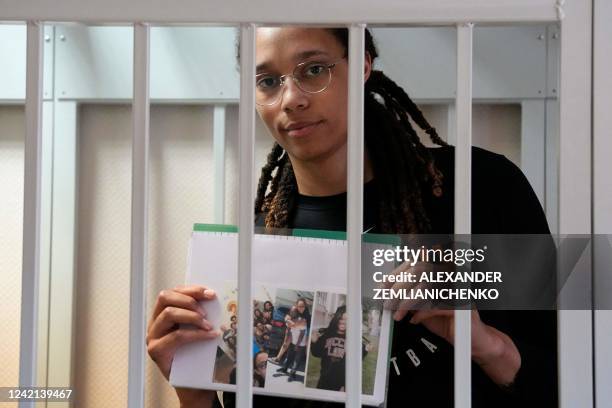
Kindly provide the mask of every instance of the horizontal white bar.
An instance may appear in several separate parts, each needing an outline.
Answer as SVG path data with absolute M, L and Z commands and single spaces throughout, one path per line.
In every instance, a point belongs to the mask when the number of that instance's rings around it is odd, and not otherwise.
M 237 408 L 250 408 L 252 403 L 252 353 L 253 349 L 251 336 L 253 324 L 252 319 L 253 315 L 251 271 L 252 259 L 252 237 L 254 230 L 254 221 L 252 177 L 254 162 L 255 108 L 254 92 L 255 88 L 255 26 L 251 24 L 246 24 L 241 27 L 240 48 L 240 62 L 241 66 L 239 120 L 239 211 L 238 296 L 238 326 L 237 353 Z
M 348 129 L 347 234 L 348 245 L 347 300 L 348 322 L 346 344 L 346 407 L 361 407 L 362 367 L 362 352 L 361 329 L 362 324 L 361 297 L 361 239 L 363 228 L 363 176 L 364 140 L 363 136 L 364 128 L 363 121 L 364 73 L 365 25 L 359 24 L 350 26 L 349 51 Z
M 131 252 L 130 307 L 129 367 L 128 376 L 128 408 L 144 408 L 145 333 L 146 311 L 147 252 L 148 222 L 148 162 L 149 140 L 149 70 L 150 30 L 147 25 L 137 24 L 134 27 L 134 56 L 133 67 L 134 71 L 133 106 L 132 120 L 133 124 L 132 163 Z
M 26 128 L 24 152 L 24 187 L 22 272 L 19 381 L 21 387 L 35 386 L 37 375 L 38 319 L 40 263 L 41 191 L 42 159 L 42 98 L 43 68 L 43 28 L 41 24 L 30 21 L 27 26 L 26 83 L 26 104 L 25 108 Z M 19 402 L 20 408 L 34 408 L 34 402 Z
M 32 0 L 4 0 L 0 20 L 25 20 L 34 19 L 46 21 L 75 21 L 93 23 L 123 22 L 178 23 L 234 23 L 249 22 L 261 24 L 292 24 L 301 23 L 324 24 L 340 24 L 366 22 L 374 24 L 410 23 L 421 24 L 439 24 L 469 21 L 476 23 L 499 22 L 544 22 L 557 20 L 557 0 L 394 0 L 373 3 L 369 0 L 338 0 L 326 2 L 317 2 L 315 7 L 305 2 L 303 6 L 287 7 L 286 2 L 275 0 L 236 0 L 221 7 L 219 2 L 198 0 L 182 0 L 179 8 L 164 0 L 108 0 L 104 2 L 93 0 L 57 0 L 50 3 Z

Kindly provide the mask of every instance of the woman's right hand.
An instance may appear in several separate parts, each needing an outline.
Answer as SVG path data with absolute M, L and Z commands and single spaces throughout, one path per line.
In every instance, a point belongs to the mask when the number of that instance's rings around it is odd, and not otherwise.
M 146 340 L 148 354 L 157 365 L 164 377 L 168 380 L 172 361 L 177 348 L 182 345 L 193 342 L 207 340 L 215 338 L 221 334 L 220 330 L 215 330 L 206 317 L 206 312 L 198 301 L 214 299 L 216 295 L 213 290 L 202 286 L 192 285 L 194 286 L 183 286 L 161 291 L 157 297 L 153 313 L 148 324 Z M 175 388 L 182 407 L 196 406 L 201 407 L 211 405 L 215 395 L 214 391 L 201 390 L 184 388 Z M 181 324 L 187 324 L 192 327 L 180 327 Z

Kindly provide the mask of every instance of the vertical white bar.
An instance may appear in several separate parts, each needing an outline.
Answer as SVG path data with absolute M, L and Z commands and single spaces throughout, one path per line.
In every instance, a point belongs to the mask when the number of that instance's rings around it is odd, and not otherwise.
M 55 101 L 53 117 L 53 159 L 51 229 L 50 295 L 48 303 L 49 315 L 47 370 L 48 386 L 68 386 L 72 384 L 73 352 L 75 336 L 74 316 L 76 269 L 75 244 L 77 237 L 76 211 L 77 199 L 76 193 L 77 185 L 77 113 L 78 107 L 76 101 Z M 55 408 L 69 408 L 71 404 L 54 402 L 48 406 Z
M 612 155 L 612 117 L 609 113 L 612 106 L 612 50 L 612 27 L 609 23 L 612 19 L 612 3 L 608 0 L 594 0 L 594 32 L 593 103 L 593 190 L 593 232 L 597 234 L 612 234 L 612 180 L 609 176 L 612 172 L 612 163 L 609 159 Z M 612 310 L 602 310 L 594 311 L 594 316 L 595 407 L 604 407 L 612 401 L 612 367 Z M 598 272 L 595 283 L 597 304 L 611 303 L 601 300 L 612 292 L 612 273 L 609 264 L 600 262 L 606 260 L 601 251 L 606 249 L 601 245 L 601 250 L 595 253 L 596 265 Z
M 51 262 L 53 258 L 51 245 L 53 241 L 52 236 L 52 196 L 53 190 L 52 186 L 54 146 L 54 102 L 43 99 L 42 144 L 41 200 L 41 236 L 40 241 L 41 248 L 39 288 L 38 331 L 37 384 L 54 384 L 49 381 L 49 357 L 50 329 L 51 325 L 50 320 L 51 313 L 49 305 L 50 299 L 50 280 Z M 43 52 L 45 61 L 50 56 L 46 48 Z M 46 408 L 46 403 L 39 402 L 36 408 Z M 43 82 L 47 82 L 43 74 Z
M 546 102 L 546 120 L 545 163 L 545 202 L 546 204 L 545 211 L 550 230 L 552 234 L 558 234 L 559 231 L 558 226 L 558 206 L 559 202 L 558 198 L 559 178 L 558 174 L 559 170 L 558 166 L 559 154 L 559 99 L 548 99 Z
M 472 79 L 473 23 L 464 23 L 457 26 L 457 72 L 456 121 L 455 174 L 455 189 L 454 230 L 455 234 L 471 234 L 471 166 L 472 128 Z M 454 384 L 455 408 L 471 408 L 471 310 L 455 310 Z
M 592 1 L 566 1 L 562 9 L 564 17 L 561 21 L 559 115 L 559 181 L 558 226 L 560 234 L 590 234 L 592 230 L 592 135 L 591 131 L 592 75 Z M 593 322 L 591 310 L 560 310 L 558 314 L 559 390 L 559 407 L 564 408 L 593 408 Z M 582 299 L 592 299 L 591 277 L 577 275 L 568 280 L 560 294 L 560 308 L 564 307 L 564 292 L 579 294 Z
M 238 300 L 238 326 L 237 353 L 237 408 L 250 408 L 252 404 L 252 338 L 250 334 L 252 330 L 251 272 L 252 250 L 252 237 L 254 229 L 253 192 L 252 184 L 253 179 L 255 116 L 254 90 L 255 86 L 255 26 L 251 24 L 242 24 L 240 42 L 240 62 L 241 66 L 239 120 L 239 219 Z
M 41 190 L 42 154 L 42 102 L 43 70 L 43 27 L 40 22 L 27 22 L 26 102 L 25 110 L 26 128 L 24 158 L 24 199 L 23 222 L 23 247 L 21 313 L 19 383 L 21 387 L 35 386 L 37 377 L 38 307 L 40 267 Z M 20 408 L 34 408 L 34 402 L 19 402 Z
M 529 181 L 543 207 L 545 207 L 545 158 L 546 154 L 545 149 L 545 124 L 546 101 L 539 99 L 531 99 L 521 101 L 521 124 L 520 165 L 521 169 Z
M 132 120 L 133 125 L 132 162 L 131 252 L 130 305 L 130 322 L 128 388 L 128 408 L 144 408 L 145 332 L 146 304 L 147 250 L 148 222 L 148 161 L 149 139 L 149 64 L 150 30 L 149 26 L 145 24 L 134 24 L 134 62 Z
M 346 407 L 361 407 L 362 367 L 362 355 L 361 332 L 362 318 L 361 295 L 361 249 L 363 225 L 363 172 L 364 142 L 363 135 L 364 129 L 363 120 L 364 76 L 365 24 L 351 24 L 349 31 L 349 76 L 348 99 L 348 166 L 347 195 L 347 231 L 348 251 L 347 292 L 347 308 L 348 314 L 346 346 Z
M 214 180 L 214 214 L 215 223 L 224 224 L 225 204 L 225 131 L 226 109 L 226 105 L 215 105 L 213 119 L 213 140 Z
M 456 122 L 456 111 L 455 106 L 452 102 L 447 105 L 447 143 L 451 145 L 456 146 L 456 128 L 455 130 Z

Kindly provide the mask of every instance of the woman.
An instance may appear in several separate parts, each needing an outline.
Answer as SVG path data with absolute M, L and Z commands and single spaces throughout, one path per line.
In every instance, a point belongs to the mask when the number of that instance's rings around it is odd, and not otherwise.
M 266 370 L 267 366 L 268 354 L 264 351 L 257 351 L 253 357 L 253 387 L 265 387 Z M 230 373 L 229 380 L 230 384 L 236 384 L 236 368 L 234 367 Z
M 275 357 L 270 357 L 270 362 L 278 365 L 282 364 L 286 356 L 285 356 L 291 342 L 290 332 L 285 325 L 284 337 L 280 349 L 277 353 Z M 295 313 L 295 305 L 293 305 L 284 319 L 287 321 L 290 317 L 292 313 Z
M 256 91 L 257 110 L 276 142 L 262 171 L 255 202 L 256 222 L 259 226 L 346 230 L 348 31 L 343 29 L 289 28 L 259 28 L 256 37 L 257 86 Z M 382 233 L 453 233 L 454 151 L 441 140 L 406 93 L 381 72 L 371 69 L 377 54 L 371 36 L 367 31 L 364 70 L 365 86 L 364 229 Z M 472 311 L 473 406 L 556 406 L 556 320 L 554 315 L 532 312 L 488 313 Z M 387 406 L 394 407 L 403 405 L 444 407 L 453 405 L 453 371 L 454 315 L 452 311 L 422 310 L 405 320 L 406 311 L 396 312 L 387 400 Z M 549 233 L 541 206 L 521 171 L 500 155 L 473 148 L 472 232 L 477 233 Z M 175 349 L 181 344 L 213 338 L 218 334 L 203 318 L 196 301 L 210 299 L 216 295 L 210 289 L 193 286 L 163 292 L 158 298 L 148 331 L 148 351 L 167 378 Z M 214 392 L 176 389 L 183 406 L 219 406 Z M 254 406 L 278 402 L 286 406 L 313 407 L 336 406 L 316 401 L 280 400 L 265 396 L 254 396 Z M 409 122 L 410 117 L 441 148 L 429 149 L 423 145 Z M 192 333 L 175 329 L 177 323 L 194 323 L 202 329 Z M 225 407 L 234 405 L 234 394 L 224 393 Z M 162 313 L 167 307 L 181 312 Z
M 299 298 L 296 302 L 292 311 L 285 320 L 288 333 L 289 343 L 287 353 L 287 357 L 282 367 L 276 371 L 280 373 L 284 373 L 289 375 L 288 381 L 291 382 L 297 379 L 296 374 L 297 370 L 305 360 L 306 354 L 306 345 L 308 341 L 308 328 L 310 324 L 310 314 L 304 298 Z
M 345 305 L 338 307 L 327 328 L 312 333 L 312 340 L 311 352 L 313 356 L 321 359 L 321 368 L 318 382 L 315 388 L 337 391 L 344 391 L 345 381 L 345 348 L 346 326 L 347 315 Z M 362 342 L 362 358 L 366 356 L 369 350 L 367 345 Z
M 257 308 L 254 308 L 254 316 L 253 314 L 254 325 L 256 325 L 258 323 L 263 323 L 263 314 L 261 310 Z

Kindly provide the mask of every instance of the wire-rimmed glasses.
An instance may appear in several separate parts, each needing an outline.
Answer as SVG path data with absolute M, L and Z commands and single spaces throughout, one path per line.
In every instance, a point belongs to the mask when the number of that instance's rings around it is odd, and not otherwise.
M 283 92 L 283 86 L 288 78 L 292 79 L 300 90 L 307 93 L 319 93 L 325 90 L 330 84 L 332 75 L 331 70 L 338 62 L 328 63 L 313 61 L 307 61 L 296 65 L 292 73 L 279 76 L 267 73 L 261 73 L 256 75 L 255 80 L 255 98 L 256 104 L 263 106 L 268 106 L 276 104 L 280 99 Z

